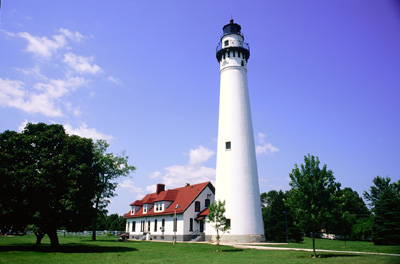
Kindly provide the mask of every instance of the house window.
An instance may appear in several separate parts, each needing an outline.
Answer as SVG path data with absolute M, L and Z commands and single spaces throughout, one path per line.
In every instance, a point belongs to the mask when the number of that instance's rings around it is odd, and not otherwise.
M 132 223 L 132 232 L 136 232 L 135 231 L 136 222 L 134 220 Z
M 165 225 L 165 219 L 162 219 L 162 226 L 164 229 Z
M 228 141 L 224 144 L 226 145 L 226 150 L 231 150 L 231 143 L 232 142 Z
M 157 218 L 154 222 L 154 232 L 158 231 L 157 230 Z
M 150 225 L 151 223 L 149 219 L 148 223 L 148 227 L 147 231 L 150 232 Z
M 130 230 L 130 224 L 131 223 L 127 222 L 127 231 L 129 234 Z
M 131 209 L 131 214 L 133 215 L 135 212 L 135 206 L 132 206 Z
M 195 212 L 200 212 L 200 201 L 196 201 L 195 204 Z
M 210 199 L 205 199 L 205 207 L 208 208 L 210 204 Z
M 141 226 L 140 231 L 143 232 L 144 232 L 144 221 L 141 221 Z
M 193 218 L 190 218 L 190 222 L 189 231 L 193 231 Z

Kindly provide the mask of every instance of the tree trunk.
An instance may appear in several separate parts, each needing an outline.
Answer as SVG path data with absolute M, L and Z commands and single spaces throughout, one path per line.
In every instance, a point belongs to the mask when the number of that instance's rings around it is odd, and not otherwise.
M 220 244 L 220 240 L 219 231 L 217 228 L 217 234 L 216 238 L 217 240 L 217 252 L 220 252 L 219 248 Z
M 56 228 L 49 228 L 46 233 L 47 233 L 48 237 L 50 238 L 51 246 L 52 247 L 58 247 L 60 246 L 59 242 Z
M 95 209 L 95 215 L 93 219 L 92 230 L 92 241 L 96 241 L 96 234 L 98 213 L 98 209 L 100 197 L 99 196 L 96 198 Z
M 39 232 L 34 232 L 34 233 L 36 237 L 36 245 L 40 245 L 41 243 L 41 241 L 45 234 L 44 232 L 38 231 Z
M 312 236 L 313 246 L 313 258 L 316 258 L 315 243 L 315 232 L 312 232 Z

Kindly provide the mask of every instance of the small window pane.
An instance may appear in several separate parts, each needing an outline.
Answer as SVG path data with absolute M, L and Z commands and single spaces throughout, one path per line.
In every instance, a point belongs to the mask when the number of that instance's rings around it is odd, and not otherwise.
M 231 148 L 231 142 L 229 141 L 227 142 L 226 143 L 226 150 L 230 150 Z

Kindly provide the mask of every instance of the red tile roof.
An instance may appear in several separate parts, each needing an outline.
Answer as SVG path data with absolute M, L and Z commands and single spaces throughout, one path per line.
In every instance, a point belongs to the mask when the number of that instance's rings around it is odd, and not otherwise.
M 201 212 L 199 213 L 197 218 L 194 220 L 201 220 L 205 218 L 209 213 L 209 209 L 207 208 L 205 209 Z
M 199 213 L 198 216 L 205 216 L 209 215 L 209 210 L 207 207 L 206 209 Z
M 136 201 L 130 204 L 130 206 L 136 205 L 139 206 L 143 205 L 143 204 L 140 200 L 136 200 Z
M 213 185 L 209 182 L 204 183 L 196 184 L 178 188 L 164 191 L 160 192 L 159 194 L 155 193 L 148 194 L 141 200 L 137 200 L 129 205 L 140 205 L 140 203 L 145 204 L 145 203 L 152 204 L 157 201 L 171 201 L 172 203 L 162 212 L 154 212 L 154 206 L 145 214 L 143 214 L 143 206 L 133 215 L 129 212 L 123 217 L 128 218 L 132 218 L 158 215 L 173 214 L 175 208 L 178 203 L 181 207 L 176 210 L 176 213 L 183 213 L 204 189 L 209 186 L 212 191 L 215 192 Z

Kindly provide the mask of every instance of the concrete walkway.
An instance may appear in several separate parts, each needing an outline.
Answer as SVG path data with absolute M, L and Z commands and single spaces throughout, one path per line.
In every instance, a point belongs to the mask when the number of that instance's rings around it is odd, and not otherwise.
M 260 246 L 263 245 L 268 245 L 268 243 L 240 244 L 235 244 L 221 243 L 221 245 L 230 246 L 237 248 L 247 249 L 268 250 L 288 250 L 301 251 L 305 251 L 312 252 L 313 250 L 312 249 L 296 248 L 288 248 L 276 247 Z M 335 253 L 356 254 L 361 254 L 380 255 L 393 256 L 400 257 L 400 254 L 381 253 L 367 252 L 347 251 L 330 250 L 316 249 L 316 252 L 326 252 Z

